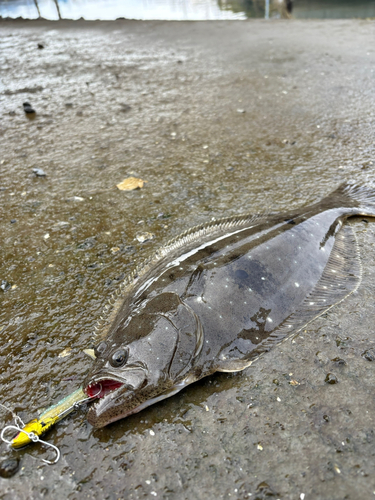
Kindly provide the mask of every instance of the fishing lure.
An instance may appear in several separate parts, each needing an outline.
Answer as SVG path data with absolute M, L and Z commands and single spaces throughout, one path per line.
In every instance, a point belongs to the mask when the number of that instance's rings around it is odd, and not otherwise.
M 27 445 L 33 442 L 39 442 L 56 450 L 57 456 L 54 462 L 42 459 L 46 464 L 54 464 L 60 459 L 60 452 L 58 448 L 50 443 L 40 439 L 40 436 L 47 432 L 51 427 L 84 404 L 95 399 L 97 395 L 87 397 L 81 386 L 80 388 L 50 407 L 41 414 L 39 418 L 31 420 L 25 425 L 20 417 L 16 415 L 12 412 L 15 420 L 15 424 L 6 426 L 1 433 L 1 439 L 13 448 L 18 449 Z M 10 440 L 5 437 L 5 433 L 10 430 L 14 430 L 18 433 Z

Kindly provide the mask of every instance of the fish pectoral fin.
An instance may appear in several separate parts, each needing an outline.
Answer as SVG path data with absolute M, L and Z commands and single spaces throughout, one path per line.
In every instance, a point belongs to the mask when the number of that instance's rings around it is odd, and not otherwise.
M 96 358 L 95 354 L 94 349 L 83 349 L 83 351 L 86 355 L 95 360 L 96 360 Z

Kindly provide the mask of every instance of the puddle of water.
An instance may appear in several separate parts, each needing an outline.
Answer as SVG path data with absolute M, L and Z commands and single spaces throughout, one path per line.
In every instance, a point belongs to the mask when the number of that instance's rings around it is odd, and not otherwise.
M 35 19 L 40 16 L 50 20 L 56 20 L 60 17 L 65 19 L 112 20 L 123 17 L 128 19 L 149 20 L 242 20 L 248 18 L 275 18 L 284 17 L 307 18 L 364 18 L 375 17 L 375 0 L 363 0 L 355 3 L 349 0 L 317 0 L 313 1 L 305 0 L 128 0 L 124 1 L 116 0 L 0 0 L 0 15 L 3 17 Z

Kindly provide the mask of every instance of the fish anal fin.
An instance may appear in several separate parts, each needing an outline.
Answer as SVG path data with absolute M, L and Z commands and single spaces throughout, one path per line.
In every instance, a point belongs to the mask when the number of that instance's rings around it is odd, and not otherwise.
M 216 371 L 221 372 L 228 372 L 228 373 L 241 371 L 243 370 L 252 364 L 253 360 L 249 361 L 250 360 L 237 359 L 239 360 L 232 359 L 230 360 L 221 362 L 221 364 L 217 367 Z
M 336 239 L 326 266 L 321 277 L 312 291 L 304 300 L 298 309 L 290 316 L 263 342 L 251 353 L 249 359 L 254 360 L 263 353 L 269 351 L 272 346 L 296 334 L 308 324 L 334 306 L 342 301 L 357 289 L 361 281 L 362 271 L 358 246 L 355 235 L 351 227 L 347 225 L 343 227 L 337 235 Z

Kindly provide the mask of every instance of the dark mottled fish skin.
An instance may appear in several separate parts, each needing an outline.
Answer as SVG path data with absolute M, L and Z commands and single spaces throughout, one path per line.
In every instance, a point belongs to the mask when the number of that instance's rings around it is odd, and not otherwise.
M 159 253 L 152 262 L 130 280 L 110 316 L 102 341 L 95 349 L 97 359 L 85 382 L 86 391 L 90 395 L 102 390 L 100 402 L 89 410 L 88 419 L 93 426 L 101 427 L 135 412 L 177 392 L 187 385 L 216 371 L 240 371 L 275 344 L 296 333 L 308 323 L 358 288 L 361 276 L 361 269 L 355 235 L 349 226 L 342 227 L 347 218 L 356 215 L 375 216 L 375 190 L 346 183 L 320 202 L 289 213 L 261 216 L 246 216 L 219 221 L 187 233 Z

